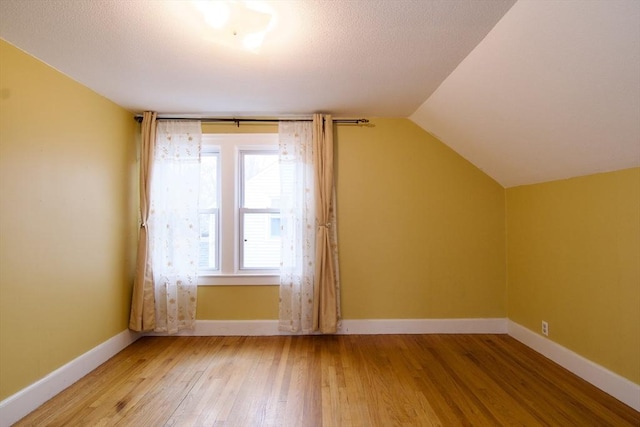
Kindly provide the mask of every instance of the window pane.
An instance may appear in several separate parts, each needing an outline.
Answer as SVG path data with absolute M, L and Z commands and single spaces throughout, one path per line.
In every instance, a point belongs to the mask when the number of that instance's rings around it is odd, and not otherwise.
M 242 157 L 243 159 L 243 199 L 245 208 L 279 208 L 280 194 L 280 177 L 278 157 L 277 153 L 267 153 L 251 154 L 245 152 Z
M 276 238 L 280 237 L 281 233 L 281 229 L 280 216 L 278 215 L 271 215 L 270 220 L 270 233 L 271 237 L 276 237 Z
M 201 159 L 200 194 L 200 209 L 210 209 L 218 207 L 218 194 L 219 190 L 218 177 L 218 165 L 219 157 L 217 153 L 202 153 Z
M 244 247 L 242 268 L 277 269 L 280 267 L 280 250 L 279 215 L 270 213 L 245 213 L 243 216 L 243 245 Z M 272 233 L 273 218 L 278 218 L 278 230 L 277 234 Z
M 218 252 L 217 231 L 218 227 L 217 222 L 217 214 L 213 213 L 208 214 L 200 214 L 200 240 L 199 269 L 216 270 L 218 269 Z

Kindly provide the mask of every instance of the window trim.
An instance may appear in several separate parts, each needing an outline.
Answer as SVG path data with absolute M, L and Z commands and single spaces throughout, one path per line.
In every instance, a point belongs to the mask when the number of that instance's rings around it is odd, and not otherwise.
M 274 270 L 268 270 L 240 269 L 239 259 L 240 255 L 240 211 L 240 192 L 241 178 L 239 165 L 241 151 L 270 151 L 278 149 L 278 133 L 259 133 L 221 134 L 202 134 L 202 140 L 203 152 L 214 150 L 218 152 L 219 160 L 219 167 L 218 171 L 220 185 L 219 192 L 218 225 L 219 237 L 218 257 L 219 270 L 199 270 L 198 286 L 274 285 L 279 285 L 279 274 Z M 224 256 L 225 253 L 233 253 L 232 257 Z

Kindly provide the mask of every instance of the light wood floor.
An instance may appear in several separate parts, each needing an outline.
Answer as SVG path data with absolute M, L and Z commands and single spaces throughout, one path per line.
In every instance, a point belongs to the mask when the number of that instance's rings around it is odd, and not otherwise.
M 276 426 L 471 426 L 640 426 L 640 414 L 604 393 L 506 335 L 386 335 L 380 336 L 246 337 L 147 337 L 139 340 L 21 421 L 19 426 Z

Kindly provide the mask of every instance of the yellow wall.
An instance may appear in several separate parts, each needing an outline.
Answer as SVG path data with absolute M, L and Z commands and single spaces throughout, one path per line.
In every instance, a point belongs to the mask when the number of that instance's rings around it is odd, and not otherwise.
M 127 324 L 137 228 L 135 124 L 130 113 L 15 48 L 0 39 L 0 399 L 9 396 L 127 328 Z
M 508 279 L 508 315 L 510 319 L 534 331 L 540 331 L 542 319 L 549 322 L 549 338 L 587 358 L 635 382 L 640 384 L 640 169 L 636 168 L 615 172 L 507 189 Z
M 278 303 L 279 297 L 278 286 L 246 286 L 198 286 L 197 319 L 204 320 L 245 320 L 278 319 Z
M 373 127 L 337 126 L 337 183 L 339 248 L 343 315 L 345 319 L 443 318 L 505 317 L 506 313 L 504 226 L 504 188 L 443 144 L 407 119 L 375 119 Z
M 506 317 L 504 206 L 504 188 L 407 119 L 375 119 L 370 127 L 336 125 L 336 152 L 339 242 L 343 318 L 350 319 Z M 277 286 L 241 287 L 199 287 L 197 319 L 277 319 L 278 290 Z M 204 125 L 204 132 L 277 132 L 276 126 L 243 126 Z

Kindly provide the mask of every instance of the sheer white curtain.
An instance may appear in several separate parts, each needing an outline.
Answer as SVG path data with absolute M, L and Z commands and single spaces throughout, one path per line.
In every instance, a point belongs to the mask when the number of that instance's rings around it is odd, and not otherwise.
M 314 277 L 316 221 L 313 155 L 313 126 L 311 122 L 283 122 L 279 126 L 279 150 L 281 177 L 281 199 L 280 203 L 281 219 L 281 258 L 279 320 L 279 329 L 283 331 L 309 333 L 313 331 L 314 309 Z
M 197 121 L 159 121 L 157 127 L 148 223 L 155 295 L 155 331 L 160 332 L 175 333 L 182 329 L 192 329 L 195 323 L 199 245 L 199 217 L 198 212 L 201 140 L 201 123 Z

